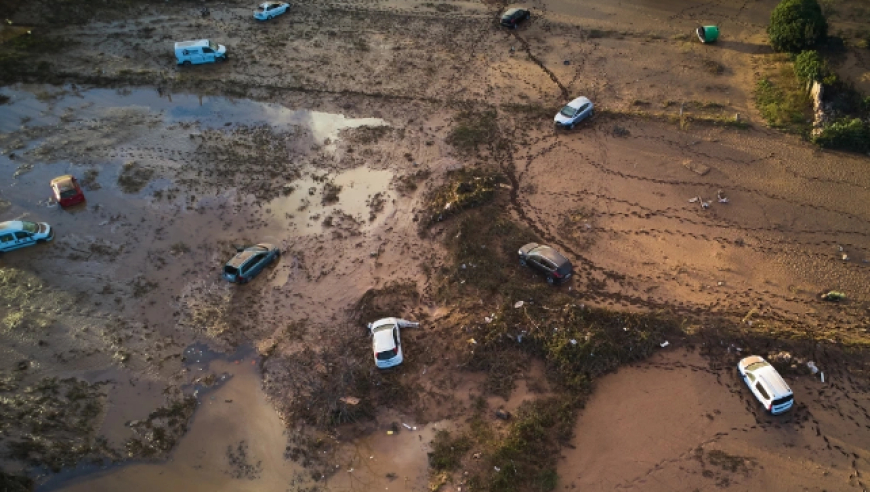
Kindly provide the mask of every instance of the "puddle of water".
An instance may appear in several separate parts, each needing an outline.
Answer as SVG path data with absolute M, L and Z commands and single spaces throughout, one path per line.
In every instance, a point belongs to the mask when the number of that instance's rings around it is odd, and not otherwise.
M 401 423 L 399 433 L 388 434 L 386 427 L 356 441 L 346 449 L 348 454 L 342 462 L 345 467 L 327 480 L 327 489 L 332 492 L 385 490 L 390 491 L 414 491 L 427 490 L 429 475 L 428 453 L 431 449 L 430 444 L 438 430 L 454 430 L 455 426 L 449 421 L 433 422 L 423 426 L 417 426 L 404 420 L 401 416 L 388 414 L 379 418 L 382 423 L 392 421 L 406 423 L 413 429 L 406 429 Z
M 377 214 L 378 218 L 388 217 L 395 209 L 393 203 L 394 195 L 388 190 L 393 175 L 392 171 L 370 169 L 362 167 L 328 176 L 326 181 L 330 181 L 341 188 L 337 203 L 322 205 L 324 180 L 316 181 L 312 173 L 293 183 L 294 188 L 291 194 L 274 199 L 266 206 L 272 213 L 277 222 L 289 223 L 290 228 L 304 234 L 321 232 L 330 227 L 342 227 L 342 218 L 333 217 L 333 225 L 324 227 L 323 221 L 337 211 L 351 216 L 365 229 L 371 224 L 369 203 L 376 194 L 380 193 L 383 200 L 383 210 Z
M 120 490 L 127 492 L 146 492 L 175 490 L 211 492 L 218 490 L 269 492 L 282 492 L 295 489 L 294 484 L 306 483 L 307 476 L 300 466 L 284 458 L 287 439 L 284 426 L 262 392 L 255 358 L 248 357 L 236 361 L 214 359 L 207 362 L 210 371 L 233 375 L 222 386 L 204 394 L 194 416 L 189 431 L 181 440 L 168 461 L 161 463 L 140 463 L 119 466 L 113 469 L 64 482 L 61 475 L 39 488 L 45 491 L 114 492 Z M 201 366 L 190 366 L 194 372 Z
M 306 110 L 293 110 L 276 103 L 263 103 L 245 99 L 231 99 L 223 97 L 162 93 L 155 90 L 135 89 L 91 89 L 80 91 L 73 90 L 69 87 L 35 86 L 20 85 L 3 88 L 0 93 L 10 97 L 0 117 L 0 132 L 10 132 L 19 128 L 23 123 L 29 126 L 61 124 L 63 113 L 73 111 L 77 119 L 86 119 L 100 117 L 106 108 L 140 107 L 163 114 L 165 123 L 198 122 L 205 127 L 223 127 L 227 123 L 253 125 L 264 124 L 283 129 L 298 125 L 309 128 L 315 140 L 320 143 L 327 139 L 335 141 L 340 130 L 364 126 L 381 126 L 389 124 L 381 118 L 348 118 L 343 115 Z

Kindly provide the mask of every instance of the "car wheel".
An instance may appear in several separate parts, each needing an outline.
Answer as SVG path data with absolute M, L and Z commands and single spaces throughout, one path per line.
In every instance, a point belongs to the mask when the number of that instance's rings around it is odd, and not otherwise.
M 572 123 L 567 127 L 571 130 L 573 130 L 575 128 L 576 124 L 577 123 Z
M 38 244 L 45 244 L 47 241 L 44 239 L 39 239 L 35 242 Z
M 274 16 L 270 15 L 268 17 L 267 15 L 267 20 L 269 20 L 273 19 Z
M 524 258 L 520 258 L 519 261 L 520 266 L 525 267 L 527 266 L 527 263 L 525 259 Z
M 553 276 L 549 275 L 547 277 L 547 283 L 551 285 L 555 285 L 555 279 Z
M 190 66 L 191 64 L 191 62 L 189 61 L 185 61 L 181 64 L 184 66 Z

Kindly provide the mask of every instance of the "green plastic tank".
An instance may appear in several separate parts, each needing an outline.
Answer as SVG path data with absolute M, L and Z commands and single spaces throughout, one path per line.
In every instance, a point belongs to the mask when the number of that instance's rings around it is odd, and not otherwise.
M 719 35 L 719 28 L 716 26 L 702 26 L 697 28 L 696 32 L 699 39 L 702 43 L 713 43 L 718 39 Z

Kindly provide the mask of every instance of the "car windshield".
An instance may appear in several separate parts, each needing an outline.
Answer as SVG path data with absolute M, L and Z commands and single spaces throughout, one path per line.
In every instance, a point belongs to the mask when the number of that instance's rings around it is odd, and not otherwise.
M 746 371 L 755 371 L 770 364 L 765 361 L 760 361 L 752 364 L 746 367 Z
M 261 12 L 265 11 L 265 7 L 261 5 L 257 9 L 257 11 Z
M 24 231 L 32 233 L 36 233 L 39 231 L 39 227 L 37 223 L 26 221 L 22 221 L 22 227 Z
M 211 48 L 216 51 L 219 49 L 218 44 L 212 41 L 209 41 L 208 43 Z
M 570 106 L 564 106 L 560 112 L 561 115 L 568 117 L 572 117 L 576 115 L 579 110 Z
M 72 198 L 76 196 L 78 192 L 74 189 L 68 189 L 62 192 L 61 191 L 60 197 L 63 199 Z
M 224 268 L 224 272 L 229 275 L 233 276 L 238 275 L 238 269 L 232 266 L 226 265 Z

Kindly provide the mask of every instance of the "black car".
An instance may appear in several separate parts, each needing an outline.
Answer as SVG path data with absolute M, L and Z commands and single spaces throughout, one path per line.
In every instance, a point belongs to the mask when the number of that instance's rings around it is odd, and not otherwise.
M 500 25 L 511 28 L 517 28 L 520 22 L 530 18 L 530 11 L 519 8 L 511 8 L 504 12 L 501 18 Z
M 230 260 L 225 265 L 223 271 L 224 278 L 231 282 L 243 284 L 246 283 L 261 272 L 265 267 L 275 261 L 280 255 L 280 251 L 275 245 L 264 243 L 246 247 L 237 247 L 238 253 Z
M 553 285 L 565 282 L 571 277 L 573 269 L 570 261 L 554 249 L 548 246 L 535 243 L 528 243 L 519 250 L 519 260 L 521 266 L 528 266 L 540 271 L 546 275 L 547 282 Z

